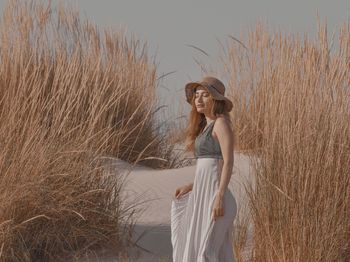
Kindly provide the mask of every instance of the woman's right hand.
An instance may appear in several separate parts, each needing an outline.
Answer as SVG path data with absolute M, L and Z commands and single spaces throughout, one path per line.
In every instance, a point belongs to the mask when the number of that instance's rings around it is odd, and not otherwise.
M 191 184 L 185 185 L 176 189 L 175 194 L 175 198 L 178 198 L 190 191 L 192 190 L 193 184 L 192 182 Z

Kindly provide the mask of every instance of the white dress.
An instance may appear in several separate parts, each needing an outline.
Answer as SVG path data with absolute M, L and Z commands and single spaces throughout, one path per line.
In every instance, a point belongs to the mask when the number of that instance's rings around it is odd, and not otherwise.
M 218 191 L 222 166 L 222 160 L 218 157 L 218 153 L 212 145 L 216 142 L 211 135 L 212 126 L 207 128 L 203 134 L 202 142 L 197 143 L 198 150 L 195 152 L 199 153 L 202 146 L 206 148 L 198 158 L 197 154 L 197 161 L 194 181 L 192 191 L 189 192 L 177 199 L 173 197 L 171 209 L 171 239 L 173 250 L 173 262 L 234 262 L 233 245 L 233 240 L 232 236 L 233 228 L 233 224 L 237 211 L 237 203 L 231 191 L 227 188 L 223 199 L 224 215 L 219 217 L 214 221 L 212 218 L 212 210 L 215 196 Z M 213 148 L 212 153 L 210 148 Z

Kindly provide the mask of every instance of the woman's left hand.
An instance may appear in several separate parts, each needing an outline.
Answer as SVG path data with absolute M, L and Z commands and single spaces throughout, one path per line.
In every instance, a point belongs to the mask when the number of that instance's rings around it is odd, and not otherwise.
M 218 194 L 215 196 L 214 205 L 213 203 L 212 218 L 215 222 L 217 218 L 224 215 L 223 201 L 223 197 Z

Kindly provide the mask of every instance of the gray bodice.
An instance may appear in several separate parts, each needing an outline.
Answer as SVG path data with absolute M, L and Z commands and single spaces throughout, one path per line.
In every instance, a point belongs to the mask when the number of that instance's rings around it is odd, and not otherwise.
M 215 120 L 214 121 L 210 123 L 204 131 L 204 132 L 198 135 L 195 140 L 195 157 L 198 158 L 218 158 L 223 159 L 221 150 L 219 142 L 212 136 L 212 131 L 214 126 Z

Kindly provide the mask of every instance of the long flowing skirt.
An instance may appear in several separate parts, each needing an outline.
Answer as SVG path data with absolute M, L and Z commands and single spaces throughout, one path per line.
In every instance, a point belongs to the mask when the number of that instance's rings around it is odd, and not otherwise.
M 233 222 L 237 212 L 237 203 L 231 191 L 227 188 L 223 199 L 224 215 L 217 218 L 215 222 L 212 218 L 212 210 L 216 194 L 218 191 L 222 166 L 219 159 L 211 158 L 198 158 L 196 168 L 194 182 L 192 190 L 178 199 L 173 197 L 171 209 L 171 239 L 173 250 L 173 262 L 234 262 L 234 258 L 232 241 Z

